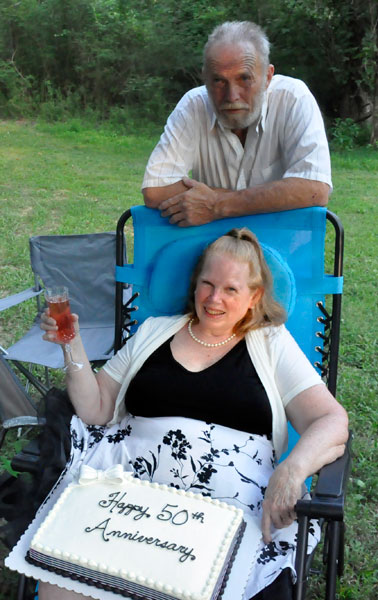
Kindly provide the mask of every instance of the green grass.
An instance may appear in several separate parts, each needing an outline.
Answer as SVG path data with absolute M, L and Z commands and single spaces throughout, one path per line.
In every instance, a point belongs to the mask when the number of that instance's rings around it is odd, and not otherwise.
M 5 121 L 0 123 L 0 296 L 19 291 L 32 284 L 29 266 L 28 239 L 31 235 L 57 233 L 80 233 L 113 230 L 121 213 L 132 205 L 141 203 L 140 187 L 146 162 L 160 132 L 156 127 L 129 135 L 119 135 L 110 129 L 93 129 L 74 119 L 70 123 L 50 125 L 40 123 Z M 339 600 L 372 600 L 376 598 L 377 580 L 375 561 L 377 550 L 375 527 L 377 492 L 376 456 L 377 452 L 377 384 L 375 371 L 376 341 L 376 282 L 377 278 L 375 229 L 378 182 L 378 152 L 367 148 L 333 155 L 333 171 L 334 189 L 329 208 L 341 218 L 345 228 L 345 289 L 343 308 L 338 396 L 350 414 L 350 425 L 355 437 L 353 467 L 350 479 L 346 523 L 346 571 L 339 588 Z M 13 309 L 0 316 L 0 344 L 6 346 L 19 336 L 32 316 L 31 311 Z M 316 600 L 322 597 L 322 584 L 315 580 L 310 587 L 309 599 Z M 0 577 L 0 589 L 12 589 L 12 575 L 4 572 Z M 12 591 L 0 592 L 0 600 L 13 600 Z
M 346 516 L 346 562 L 345 575 L 339 586 L 339 599 L 356 600 L 361 597 L 372 600 L 377 597 L 378 578 L 376 566 L 377 544 L 376 538 L 377 494 L 377 425 L 378 421 L 376 365 L 377 345 L 377 313 L 376 292 L 377 270 L 377 238 L 376 233 L 378 182 L 378 152 L 371 149 L 361 149 L 332 155 L 334 192 L 328 207 L 341 218 L 345 231 L 344 286 L 338 389 L 338 398 L 349 412 L 350 427 L 354 434 L 352 471 L 349 483 Z M 312 584 L 313 599 L 321 598 L 321 586 Z
M 140 190 L 146 160 L 159 135 L 155 127 L 147 134 L 120 136 L 111 131 L 89 129 L 78 125 L 76 120 L 69 124 L 58 124 L 52 125 L 10 121 L 0 122 L 0 232 L 0 291 L 2 295 L 19 291 L 33 284 L 29 266 L 29 251 L 28 240 L 30 236 L 67 233 L 74 234 L 114 230 L 119 217 L 128 207 L 143 202 Z M 7 345 L 14 336 L 21 335 L 23 322 L 12 322 L 12 332 L 0 316 L 0 344 Z M 10 311 L 11 319 L 18 310 Z M 28 314 L 28 309 L 23 309 L 22 315 Z
M 355 433 L 354 450 L 354 462 L 350 487 L 347 520 L 349 524 L 349 542 L 346 557 L 348 564 L 345 581 L 341 589 L 341 597 L 347 599 L 357 597 L 357 590 L 369 599 L 376 597 L 378 586 L 378 577 L 375 560 L 377 553 L 376 530 L 377 502 L 377 387 L 376 368 L 377 346 L 377 305 L 376 301 L 377 261 L 377 237 L 376 233 L 378 185 L 378 168 L 377 151 L 371 153 L 355 152 L 355 175 L 350 179 L 350 159 L 340 160 L 339 187 L 346 183 L 344 191 L 338 196 L 336 210 L 342 215 L 346 231 L 345 268 L 346 277 L 341 352 L 340 397 L 349 412 L 352 429 Z

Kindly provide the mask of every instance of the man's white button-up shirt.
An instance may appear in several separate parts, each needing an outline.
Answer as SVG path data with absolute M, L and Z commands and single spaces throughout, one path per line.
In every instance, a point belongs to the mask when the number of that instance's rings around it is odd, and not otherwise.
M 168 119 L 165 129 L 147 164 L 142 187 L 159 187 L 175 183 L 188 175 L 212 187 L 234 190 L 238 190 L 289 177 L 297 177 L 324 182 L 332 188 L 329 150 L 322 117 L 318 106 L 312 94 L 302 81 L 281 75 L 275 75 L 267 89 L 259 121 L 249 127 L 244 148 L 237 136 L 218 121 L 205 86 L 194 88 L 184 95 Z

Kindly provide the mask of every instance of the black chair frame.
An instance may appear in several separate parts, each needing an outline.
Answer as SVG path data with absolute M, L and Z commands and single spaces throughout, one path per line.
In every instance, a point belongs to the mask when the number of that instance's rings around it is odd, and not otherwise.
M 296 560 L 297 582 L 295 588 L 295 600 L 304 600 L 306 592 L 306 586 L 312 562 L 313 556 L 307 556 L 306 551 L 309 522 L 311 518 L 319 519 L 325 530 L 324 557 L 326 585 L 325 600 L 335 600 L 337 580 L 342 574 L 344 562 L 344 512 L 345 492 L 351 461 L 351 434 L 344 455 L 333 463 L 322 468 L 318 476 L 311 500 L 301 500 L 297 502 L 296 509 L 299 524 Z M 321 315 L 317 320 L 324 325 L 324 332 L 316 333 L 324 342 L 315 349 L 321 356 L 316 364 L 330 392 L 336 396 L 339 349 L 342 294 L 332 294 L 332 304 L 329 311 L 320 301 L 317 305 Z M 125 284 L 117 280 L 116 285 L 115 327 L 115 352 L 119 350 L 131 336 L 131 327 L 137 323 L 132 314 L 137 308 L 130 305 L 139 294 L 134 294 L 124 305 L 123 300 Z M 335 237 L 333 269 L 333 275 L 340 278 L 343 274 L 344 232 L 340 219 L 328 209 L 326 217 L 333 229 Z M 116 265 L 122 267 L 124 263 L 125 249 L 125 238 L 124 231 L 126 223 L 132 216 L 131 210 L 126 210 L 118 221 L 116 233 Z

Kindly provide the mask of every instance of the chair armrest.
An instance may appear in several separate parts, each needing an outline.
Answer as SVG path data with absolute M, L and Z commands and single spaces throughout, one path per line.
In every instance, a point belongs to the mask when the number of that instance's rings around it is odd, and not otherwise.
M 42 426 L 46 424 L 46 419 L 38 417 L 30 416 L 21 416 L 8 419 L 3 422 L 2 427 L 7 430 L 14 428 L 29 426 Z
M 43 290 L 36 290 L 32 287 L 13 295 L 0 299 L 0 312 L 27 300 L 41 294 Z
M 310 518 L 329 518 L 340 521 L 343 520 L 344 512 L 344 502 L 346 486 L 351 464 L 351 444 L 353 436 L 350 432 L 349 437 L 345 450 L 344 455 L 332 463 L 324 466 L 320 471 L 316 485 L 312 494 L 311 500 L 299 500 L 296 505 L 296 511 L 298 515 L 304 515 Z

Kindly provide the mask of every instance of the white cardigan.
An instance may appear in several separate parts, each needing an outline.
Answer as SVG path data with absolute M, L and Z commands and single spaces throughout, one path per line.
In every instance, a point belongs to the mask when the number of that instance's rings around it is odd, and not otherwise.
M 246 343 L 249 354 L 268 396 L 271 405 L 273 426 L 272 425 L 273 443 L 278 459 L 287 447 L 287 423 L 285 408 L 292 398 L 304 390 L 323 381 L 308 360 L 284 325 L 277 327 L 266 327 L 251 331 L 246 334 Z M 130 382 L 150 355 L 168 339 L 181 329 L 188 322 L 188 315 L 180 316 L 149 318 L 139 327 L 136 333 L 114 357 L 107 362 L 104 369 L 112 378 L 121 384 L 121 388 L 117 397 L 113 417 L 108 426 L 112 425 L 118 422 L 125 416 L 126 412 L 124 397 Z

